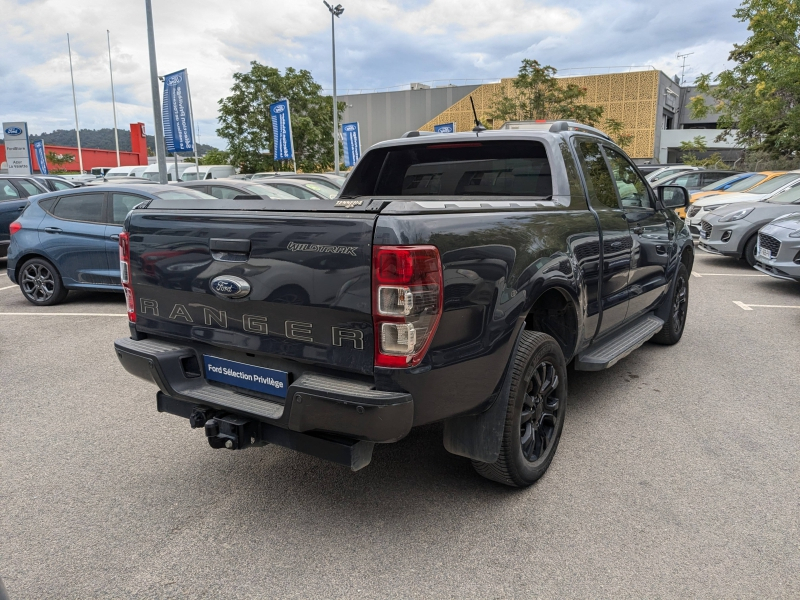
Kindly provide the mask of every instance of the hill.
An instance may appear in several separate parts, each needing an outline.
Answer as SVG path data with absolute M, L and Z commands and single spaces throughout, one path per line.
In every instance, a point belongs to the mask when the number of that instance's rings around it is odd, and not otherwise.
M 81 129 L 81 145 L 85 148 L 93 148 L 111 150 L 115 149 L 114 133 L 112 128 L 105 128 L 101 129 Z M 43 139 L 46 145 L 50 144 L 55 145 L 76 147 L 77 142 L 74 128 L 69 130 L 58 130 L 48 133 L 34 134 L 30 136 L 30 140 Z M 120 151 L 131 151 L 130 136 L 130 131 L 118 129 Z M 200 143 L 198 147 L 198 154 L 202 156 L 211 150 L 217 150 L 213 146 Z M 147 134 L 147 146 L 153 153 L 155 148 L 155 137 Z

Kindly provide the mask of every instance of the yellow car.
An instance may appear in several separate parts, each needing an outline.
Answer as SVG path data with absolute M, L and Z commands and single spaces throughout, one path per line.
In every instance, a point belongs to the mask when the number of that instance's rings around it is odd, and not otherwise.
M 703 189 L 690 195 L 690 203 L 693 203 L 702 198 L 715 195 L 748 191 L 754 187 L 779 175 L 786 173 L 786 171 L 763 171 L 741 180 L 724 190 L 707 190 Z M 686 219 L 686 209 L 682 208 L 675 211 L 680 218 Z M 716 186 L 721 182 L 717 182 L 708 187 Z

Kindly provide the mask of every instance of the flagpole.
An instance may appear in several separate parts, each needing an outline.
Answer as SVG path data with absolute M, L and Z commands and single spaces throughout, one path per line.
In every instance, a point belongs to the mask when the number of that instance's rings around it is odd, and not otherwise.
M 111 85 L 114 131 L 116 150 L 117 167 L 121 166 L 118 134 L 115 101 L 115 93 L 113 79 L 113 72 L 110 45 L 110 33 L 108 29 L 107 31 L 108 49 L 109 65 Z
M 76 130 L 79 164 L 80 172 L 82 175 L 84 171 L 83 166 L 81 145 L 79 127 L 78 115 L 75 91 L 73 69 L 71 55 L 71 47 L 69 33 L 67 33 L 68 47 L 69 60 L 72 89 L 74 111 Z
M 195 125 L 195 122 L 193 114 L 192 99 L 190 88 L 190 84 L 188 76 L 188 69 L 186 69 L 186 81 L 188 100 L 190 120 L 194 129 Z M 197 134 L 193 130 L 193 144 L 196 168 L 196 174 L 197 180 L 200 180 L 199 165 Z

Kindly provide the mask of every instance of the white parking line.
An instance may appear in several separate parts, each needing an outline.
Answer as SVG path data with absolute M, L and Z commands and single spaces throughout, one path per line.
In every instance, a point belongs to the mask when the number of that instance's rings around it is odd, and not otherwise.
M 790 305 L 768 305 L 748 304 L 738 301 L 731 301 L 736 305 L 743 309 L 743 310 L 750 311 L 754 308 L 772 308 L 795 309 L 800 309 L 800 306 Z
M 48 313 L 40 312 L 42 313 L 26 312 L 0 312 L 0 316 L 74 316 L 87 316 L 110 317 L 128 317 L 127 313 L 120 314 L 102 313 L 64 313 L 58 312 Z
M 10 289 L 19 287 L 16 285 L 10 285 L 12 286 L 8 286 L 0 288 L 0 291 Z
M 691 274 L 698 278 L 707 277 L 719 276 L 736 277 L 768 277 L 768 275 L 756 273 L 757 274 L 749 274 L 727 273 L 723 274 L 717 273 L 700 273 L 694 272 Z

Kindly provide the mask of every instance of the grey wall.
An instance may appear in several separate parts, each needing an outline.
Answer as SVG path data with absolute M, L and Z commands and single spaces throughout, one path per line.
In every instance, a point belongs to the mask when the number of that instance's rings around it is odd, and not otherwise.
M 689 125 L 699 123 L 717 123 L 720 113 L 712 111 L 702 119 L 692 119 L 690 115 L 689 104 L 690 100 L 696 96 L 704 96 L 708 105 L 712 106 L 717 102 L 712 98 L 699 92 L 697 88 L 692 86 L 688 86 L 683 89 L 684 99 L 681 114 L 681 125 Z
M 439 114 L 444 111 L 476 89 L 477 85 L 459 86 L 441 87 L 423 90 L 411 90 L 377 93 L 370 93 L 339 96 L 338 101 L 347 103 L 342 122 L 359 122 L 361 137 L 362 151 L 381 141 L 398 138 L 407 131 L 416 130 Z
M 679 126 L 679 112 L 681 87 L 661 71 L 659 76 L 658 99 L 656 113 L 656 121 L 654 141 L 653 162 L 657 162 L 657 157 L 659 157 L 659 150 L 662 144 L 661 138 L 663 130 L 665 126 L 665 115 L 672 116 L 672 128 L 676 130 Z M 668 90 L 674 93 L 667 93 Z

